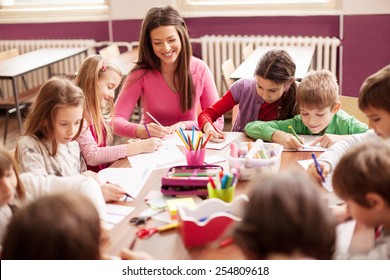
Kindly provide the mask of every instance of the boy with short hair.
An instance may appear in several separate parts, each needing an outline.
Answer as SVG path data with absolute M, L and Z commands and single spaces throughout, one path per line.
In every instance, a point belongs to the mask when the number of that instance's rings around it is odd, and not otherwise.
M 374 130 L 370 130 L 366 133 L 355 135 L 347 139 L 340 141 L 319 156 L 318 161 L 325 177 L 333 170 L 344 153 L 353 146 L 364 141 L 376 141 L 381 138 L 386 139 L 390 139 L 390 65 L 386 66 L 370 76 L 365 80 L 361 87 L 358 99 L 359 108 L 365 113 L 369 120 L 369 126 Z M 311 164 L 308 169 L 309 174 L 321 183 L 322 178 L 318 175 L 317 170 L 314 164 Z
M 299 85 L 296 98 L 296 103 L 299 108 L 300 114 L 291 119 L 279 121 L 271 121 L 267 122 L 257 121 L 251 122 L 246 125 L 245 130 L 246 134 L 252 138 L 278 143 L 287 148 L 299 148 L 303 147 L 303 139 L 297 137 L 290 133 L 290 125 L 297 134 L 312 135 L 322 135 L 312 145 L 319 143 L 323 147 L 329 147 L 337 141 L 346 137 L 347 135 L 366 132 L 368 129 L 367 125 L 359 121 L 354 117 L 349 115 L 340 109 L 340 102 L 338 97 L 339 89 L 335 75 L 331 72 L 327 70 L 309 72 Z
M 342 199 L 346 202 L 350 215 L 358 222 L 370 227 L 376 228 L 376 234 L 375 247 L 366 254 L 352 255 L 338 255 L 337 258 L 374 259 L 390 259 L 390 155 L 390 142 L 378 141 L 373 142 L 362 143 L 350 150 L 343 156 L 335 169 L 332 179 L 334 192 Z

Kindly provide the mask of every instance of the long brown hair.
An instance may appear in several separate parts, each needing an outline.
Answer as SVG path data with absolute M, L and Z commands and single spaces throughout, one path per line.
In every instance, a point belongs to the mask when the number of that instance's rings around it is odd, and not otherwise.
M 98 213 L 92 202 L 81 193 L 73 191 L 54 194 L 42 197 L 32 202 L 24 208 L 19 210 L 13 217 L 7 229 L 3 242 L 3 248 L 2 255 L 3 259 L 48 260 L 59 260 L 63 259 L 72 260 L 92 260 L 101 259 L 100 244 L 102 232 Z
M 192 78 L 190 71 L 190 62 L 192 55 L 192 47 L 189 38 L 188 29 L 182 16 L 175 9 L 170 6 L 166 6 L 164 7 L 152 7 L 147 13 L 142 23 L 139 39 L 139 51 L 138 62 L 132 71 L 141 69 L 148 70 L 156 70 L 161 72 L 161 62 L 154 52 L 151 40 L 150 33 L 153 29 L 162 26 L 175 26 L 176 29 L 181 42 L 182 47 L 178 57 L 177 68 L 175 72 L 175 78 L 177 78 L 178 84 L 177 92 L 180 96 L 180 108 L 182 113 L 183 113 L 191 109 L 194 105 L 194 97 L 195 91 Z
M 295 78 L 296 64 L 286 50 L 276 49 L 270 50 L 261 57 L 258 63 L 255 71 L 255 75 L 259 76 L 265 79 L 270 80 L 278 84 L 284 84 L 291 83 L 287 91 L 285 91 L 280 99 L 279 104 L 280 108 L 278 119 L 282 120 L 286 119 L 291 118 L 296 114 L 295 109 L 295 100 L 296 96 L 297 86 L 294 80 Z
M 331 259 L 335 249 L 335 221 L 326 205 L 325 200 L 319 195 L 317 184 L 304 173 L 297 174 L 298 170 L 293 171 L 281 172 L 276 175 L 269 175 L 258 179 L 251 194 L 249 203 L 244 212 L 242 221 L 238 224 L 234 233 L 237 242 L 249 258 L 265 259 L 273 253 L 291 255 L 298 252 L 304 256 L 319 259 Z
M 32 107 L 31 111 L 27 117 L 24 127 L 24 135 L 34 136 L 40 140 L 49 140 L 52 144 L 51 151 L 49 151 L 50 156 L 55 156 L 57 153 L 57 142 L 55 141 L 54 122 L 58 108 L 66 106 L 81 106 L 84 108 L 85 99 L 82 90 L 70 81 L 65 79 L 55 77 L 50 79 L 42 86 Z M 76 139 L 79 135 L 81 131 L 83 123 L 83 118 L 80 123 L 80 126 L 78 131 L 72 140 Z
M 75 82 L 83 91 L 84 93 L 86 104 L 86 110 L 85 114 L 88 114 L 91 119 L 92 125 L 97 137 L 97 142 L 99 146 L 103 141 L 103 130 L 106 130 L 106 143 L 110 143 L 113 138 L 111 128 L 105 120 L 105 118 L 112 118 L 114 114 L 114 109 L 113 102 L 111 99 L 106 109 L 102 112 L 99 100 L 99 78 L 106 74 L 109 71 L 113 71 L 122 77 L 122 71 L 108 59 L 99 55 L 92 55 L 85 59 L 82 63 L 78 71 Z

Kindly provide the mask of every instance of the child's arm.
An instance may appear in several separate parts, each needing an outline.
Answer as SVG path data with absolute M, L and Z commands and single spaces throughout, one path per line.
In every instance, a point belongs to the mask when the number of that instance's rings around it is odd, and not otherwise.
M 314 146 L 318 144 L 319 143 L 321 147 L 329 148 L 330 147 L 340 140 L 344 140 L 351 137 L 351 135 L 342 135 L 330 134 L 327 134 L 315 139 L 316 140 L 311 143 L 311 146 Z

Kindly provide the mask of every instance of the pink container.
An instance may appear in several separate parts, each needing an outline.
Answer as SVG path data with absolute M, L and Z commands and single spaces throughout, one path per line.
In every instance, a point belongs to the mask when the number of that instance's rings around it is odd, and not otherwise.
M 196 150 L 191 150 L 185 149 L 185 156 L 187 163 L 187 165 L 204 165 L 204 161 L 205 157 L 206 149 Z

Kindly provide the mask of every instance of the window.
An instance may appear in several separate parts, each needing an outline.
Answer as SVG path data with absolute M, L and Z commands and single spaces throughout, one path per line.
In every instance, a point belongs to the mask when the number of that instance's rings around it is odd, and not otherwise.
M 79 21 L 101 20 L 106 19 L 109 12 L 107 0 L 0 0 L 0 23 L 27 22 Z
M 230 16 L 235 15 L 239 16 L 258 15 L 297 15 L 326 14 L 333 13 L 338 7 L 340 0 L 178 0 L 178 6 L 180 11 L 186 16 L 202 15 L 215 16 Z

